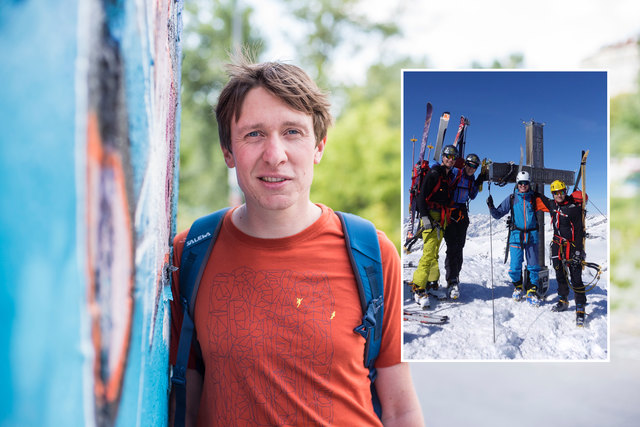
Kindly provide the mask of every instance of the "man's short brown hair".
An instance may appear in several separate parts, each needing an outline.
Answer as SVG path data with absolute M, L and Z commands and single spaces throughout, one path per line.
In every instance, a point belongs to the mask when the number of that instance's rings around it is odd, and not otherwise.
M 215 109 L 221 146 L 231 152 L 231 120 L 237 121 L 241 115 L 243 103 L 247 93 L 255 87 L 261 87 L 283 101 L 293 109 L 312 116 L 316 144 L 326 137 L 327 131 L 332 121 L 328 97 L 302 69 L 294 65 L 277 62 L 268 62 L 256 64 L 252 64 L 242 57 L 235 63 L 227 65 L 227 69 L 230 79 L 221 92 Z

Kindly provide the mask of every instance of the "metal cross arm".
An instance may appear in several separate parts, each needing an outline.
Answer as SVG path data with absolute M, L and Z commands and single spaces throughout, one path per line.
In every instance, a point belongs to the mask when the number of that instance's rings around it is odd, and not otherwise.
M 575 171 L 546 168 L 540 168 L 528 166 L 523 166 L 522 170 L 529 172 L 532 183 L 549 185 L 556 180 L 561 180 L 568 186 L 574 185 L 575 179 Z M 515 183 L 518 170 L 518 166 L 511 163 L 500 163 L 492 162 L 489 166 L 489 178 L 492 182 L 499 183 Z

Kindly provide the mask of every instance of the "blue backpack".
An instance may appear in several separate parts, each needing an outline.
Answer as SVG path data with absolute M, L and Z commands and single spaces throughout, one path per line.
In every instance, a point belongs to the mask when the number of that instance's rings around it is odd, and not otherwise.
M 365 338 L 364 364 L 369 370 L 373 406 L 377 415 L 381 418 L 381 406 L 374 386 L 377 374 L 374 364 L 380 350 L 382 334 L 384 303 L 383 292 L 383 276 L 380 249 L 375 226 L 369 221 L 352 214 L 336 212 L 340 218 L 351 263 L 356 279 L 363 315 L 362 324 L 353 330 Z M 188 233 L 183 250 L 179 271 L 180 285 L 180 301 L 184 314 L 178 347 L 176 363 L 173 367 L 171 382 L 175 390 L 176 403 L 174 426 L 184 426 L 186 411 L 186 370 L 192 344 L 199 350 L 194 334 L 194 310 L 198 288 L 206 265 L 221 227 L 223 218 L 229 207 L 200 218 L 194 222 Z

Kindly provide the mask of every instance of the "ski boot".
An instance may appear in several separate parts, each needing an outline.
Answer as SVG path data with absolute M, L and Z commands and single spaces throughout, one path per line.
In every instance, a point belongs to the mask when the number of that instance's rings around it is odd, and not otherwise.
M 521 280 L 513 283 L 514 287 L 514 292 L 513 290 L 512 298 L 516 301 L 520 301 L 523 299 L 524 295 L 523 289 Z
M 539 307 L 540 305 L 540 300 L 538 296 L 536 287 L 532 287 L 527 291 L 526 298 L 527 302 L 531 305 L 535 307 Z
M 586 314 L 585 311 L 585 306 L 581 304 L 577 304 L 579 305 L 576 305 L 576 326 L 579 327 L 584 327 Z
M 450 281 L 447 288 L 449 298 L 454 300 L 458 299 L 460 294 L 459 287 L 459 282 L 457 278 L 455 278 Z
M 562 312 L 567 310 L 568 308 L 568 301 L 564 298 L 561 297 L 555 306 L 553 306 L 551 310 L 554 312 Z
M 412 291 L 414 295 L 414 299 L 417 304 L 422 308 L 428 307 L 430 305 L 429 296 L 427 293 L 425 288 L 418 287 L 415 283 L 411 283 Z
M 443 300 L 447 298 L 447 293 L 444 289 L 439 289 L 439 286 L 438 281 L 433 281 L 431 282 L 427 282 L 426 289 L 428 294 L 434 296 L 439 300 Z

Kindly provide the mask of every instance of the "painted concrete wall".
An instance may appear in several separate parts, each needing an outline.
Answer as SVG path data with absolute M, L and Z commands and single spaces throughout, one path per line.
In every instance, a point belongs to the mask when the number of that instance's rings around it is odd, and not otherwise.
M 73 426 L 77 425 L 160 426 L 166 424 L 168 385 L 169 281 L 170 242 L 175 230 L 179 121 L 181 0 L 2 0 L 0 8 L 0 262 L 0 426 Z

